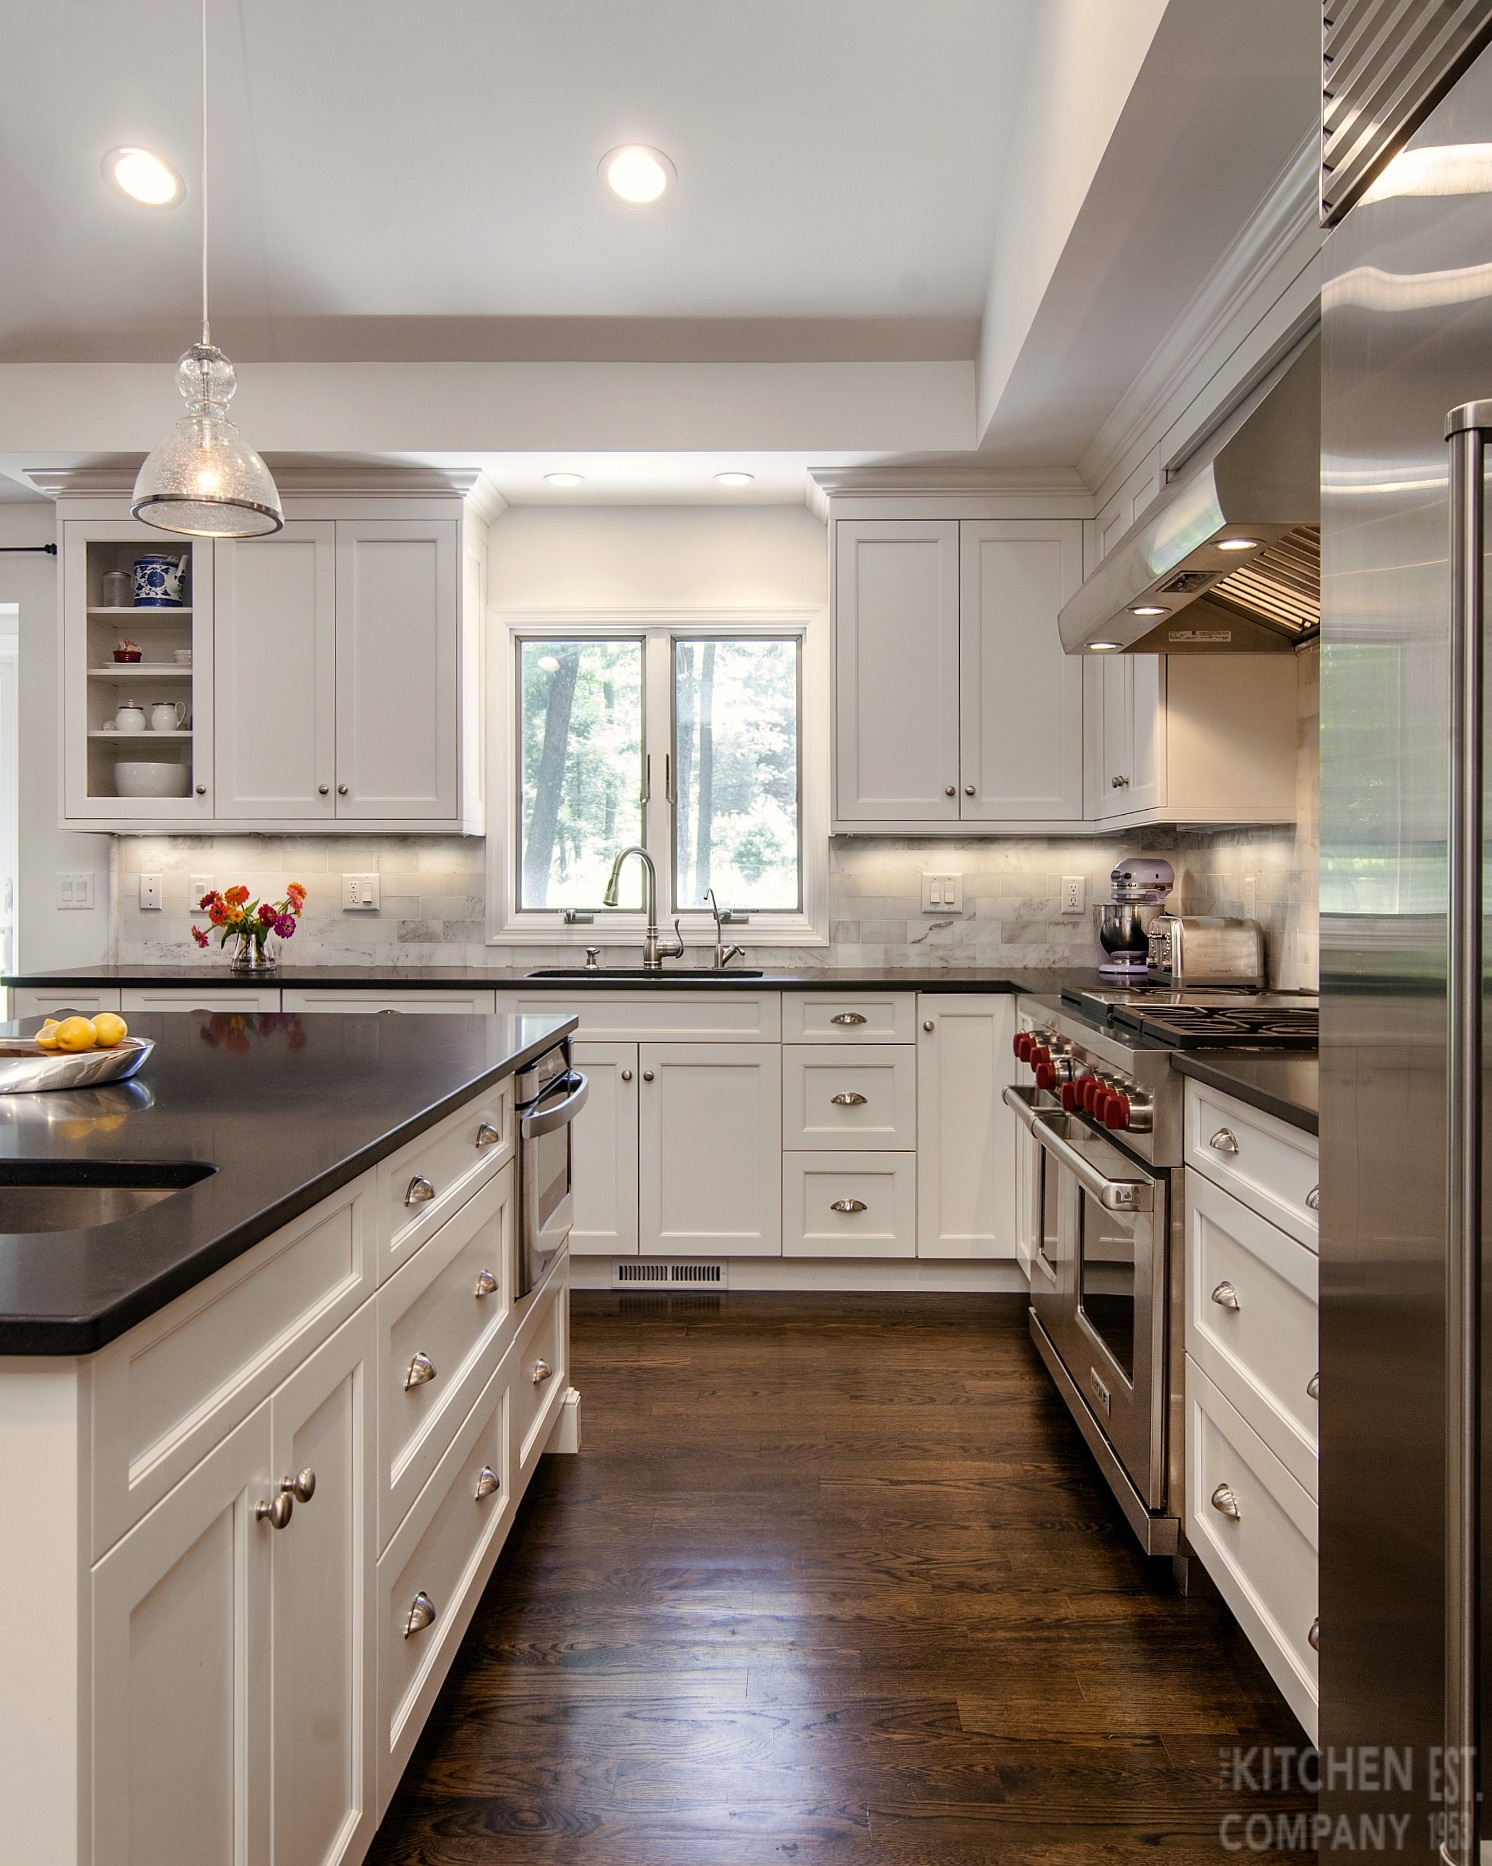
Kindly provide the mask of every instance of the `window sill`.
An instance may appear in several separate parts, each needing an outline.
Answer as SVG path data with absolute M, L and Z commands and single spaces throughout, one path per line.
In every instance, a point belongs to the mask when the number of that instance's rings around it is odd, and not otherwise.
M 630 924 L 609 919 L 604 925 L 510 924 L 488 932 L 485 943 L 489 947 L 541 947 L 583 953 L 588 946 L 608 950 L 642 947 L 646 924 L 640 919 Z M 746 926 L 734 927 L 727 923 L 721 933 L 726 943 L 739 945 L 746 951 L 783 948 L 824 949 L 830 944 L 826 929 L 801 916 L 787 916 L 771 923 L 754 919 Z M 684 922 L 682 935 L 687 953 L 715 947 L 714 923 L 707 919 L 703 924 Z M 672 920 L 660 921 L 661 934 L 672 937 Z

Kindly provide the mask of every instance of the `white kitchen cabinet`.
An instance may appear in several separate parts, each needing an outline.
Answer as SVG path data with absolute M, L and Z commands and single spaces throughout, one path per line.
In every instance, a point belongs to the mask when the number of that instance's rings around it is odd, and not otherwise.
M 1166 712 L 1167 657 L 1114 655 L 1086 658 L 1090 684 L 1087 812 L 1090 820 L 1107 820 L 1162 809 L 1167 803 Z
M 955 520 L 879 520 L 841 521 L 835 526 L 836 576 L 834 663 L 835 792 L 833 816 L 844 824 L 956 824 L 959 819 L 959 526 Z
M 216 724 L 217 816 L 227 819 L 297 819 L 322 823 L 336 817 L 336 522 L 291 520 L 280 533 L 265 539 L 218 542 L 213 555 L 217 685 Z
M 962 521 L 959 527 L 960 581 L 960 816 L 964 824 L 1082 820 L 1084 809 L 1083 763 L 1084 707 L 1082 660 L 1064 653 L 1055 619 L 1081 582 L 1081 525 L 1074 520 Z
M 1002 1088 L 1014 1079 L 1015 1000 L 1007 995 L 925 994 L 918 998 L 918 1256 L 922 1258 L 1003 1258 L 1016 1256 L 1015 1125 L 1001 1099 Z
M 641 1250 L 674 1255 L 762 1256 L 780 1254 L 782 1161 L 781 1050 L 775 1046 L 695 1043 L 647 1044 L 640 1045 L 639 1193 Z
M 75 987 L 69 984 L 45 987 L 15 987 L 12 992 L 12 1016 L 17 1020 L 71 1013 L 92 1016 L 102 1011 L 120 1012 L 122 995 L 118 988 L 98 987 Z
M 639 1139 L 638 1116 L 639 1075 L 638 1046 L 634 1043 L 576 1042 L 572 1046 L 572 1061 L 589 1081 L 589 1101 L 574 1123 L 573 1160 L 574 1221 L 569 1246 L 572 1255 L 636 1255 L 639 1248 Z
M 458 640 L 448 620 L 455 616 L 461 575 L 459 524 L 454 518 L 419 522 L 362 520 L 337 525 L 336 623 L 336 791 L 338 815 L 366 819 L 456 819 L 458 800 Z
M 153 1866 L 162 1861 L 232 1863 L 270 1858 L 271 1653 L 269 1641 L 274 1530 L 254 1517 L 257 1504 L 271 1498 L 271 1407 L 266 1401 L 228 1436 L 96 1566 L 92 1578 L 92 1767 L 89 1800 L 94 1811 L 92 1860 L 99 1866 Z
M 492 990 L 452 988 L 431 990 L 415 989 L 400 991 L 302 987 L 285 987 L 279 995 L 285 1012 L 401 1014 L 418 1015 L 492 1015 L 496 996 Z
M 118 1009 L 127 1016 L 133 1013 L 199 1011 L 222 1013 L 274 1013 L 280 1010 L 280 993 L 277 987 L 215 987 L 205 979 L 201 985 L 189 987 L 129 987 L 120 989 Z

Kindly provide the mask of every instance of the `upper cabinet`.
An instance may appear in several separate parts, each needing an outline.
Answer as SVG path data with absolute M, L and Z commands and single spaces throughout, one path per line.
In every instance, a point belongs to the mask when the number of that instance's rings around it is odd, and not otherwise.
M 1286 823 L 1296 815 L 1297 672 L 1290 654 L 1076 657 L 1062 652 L 1057 616 L 1082 579 L 1083 523 L 1077 519 L 896 518 L 834 518 L 834 683 L 833 832 L 842 834 L 1081 833 L 1155 823 L 1218 824 Z M 1154 464 L 1148 462 L 1115 505 L 1114 524 L 1153 498 Z
M 337 501 L 287 498 L 285 529 L 263 540 L 171 540 L 138 524 L 63 510 L 63 824 L 76 829 L 302 830 L 482 833 L 480 620 L 484 594 L 485 530 L 455 496 Z M 179 608 L 111 610 L 103 600 L 105 575 L 151 553 L 187 562 L 174 584 L 189 598 Z M 111 657 L 125 634 L 141 648 L 139 663 L 116 663 Z
M 838 520 L 835 528 L 835 691 L 834 828 L 848 833 L 967 826 L 1010 827 L 1082 820 L 1082 666 L 1061 653 L 1056 616 L 1081 575 L 1081 524 L 1075 520 L 868 520 Z

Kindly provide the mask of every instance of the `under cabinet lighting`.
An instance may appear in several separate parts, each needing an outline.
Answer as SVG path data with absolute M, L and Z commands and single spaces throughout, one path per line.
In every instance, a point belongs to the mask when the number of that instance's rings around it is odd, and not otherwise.
M 724 487 L 742 487 L 754 483 L 755 476 L 751 473 L 739 470 L 727 470 L 715 474 L 714 478 L 716 483 Z
M 673 164 L 662 152 L 644 145 L 625 145 L 612 150 L 601 160 L 600 173 L 608 188 L 620 199 L 632 205 L 648 205 L 660 200 L 676 177 Z
M 558 471 L 544 474 L 546 483 L 563 488 L 570 488 L 578 486 L 584 483 L 584 476 L 574 472 L 566 471 Z
M 154 206 L 172 206 L 180 202 L 185 192 L 184 183 L 179 173 L 161 157 L 146 149 L 138 147 L 119 147 L 108 152 L 103 158 L 102 167 L 106 178 L 122 193 L 137 203 Z

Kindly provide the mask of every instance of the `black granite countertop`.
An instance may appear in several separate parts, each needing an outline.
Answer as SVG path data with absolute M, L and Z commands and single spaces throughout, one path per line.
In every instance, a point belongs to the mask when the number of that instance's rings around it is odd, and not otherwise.
M 3 1176 L 14 1160 L 66 1161 L 83 1181 L 91 1169 L 117 1162 L 210 1163 L 217 1171 L 135 1216 L 89 1230 L 0 1235 L 0 1354 L 72 1355 L 94 1352 L 353 1179 L 466 1101 L 549 1049 L 577 1026 L 573 1015 L 478 1017 L 179 1013 L 130 1017 L 131 1032 L 154 1039 L 157 1047 L 135 1080 L 100 1089 L 0 1096 L 0 1223 L 4 1212 Z M 2 1028 L 29 1033 L 39 1027 L 33 1019 Z
M 1175 1052 L 1171 1061 L 1178 1071 L 1316 1136 L 1319 1131 L 1319 1060 L 1316 1052 L 1243 1053 L 1225 1050 L 1192 1050 Z
M 985 968 L 773 969 L 761 977 L 675 966 L 647 978 L 615 976 L 602 967 L 594 976 L 575 978 L 534 978 L 531 967 L 428 967 L 365 965 L 284 966 L 270 975 L 234 975 L 222 961 L 178 964 L 113 964 L 18 972 L 4 976 L 0 983 L 31 989 L 65 989 L 68 985 L 143 988 L 167 986 L 210 986 L 214 991 L 247 988 L 402 990 L 476 988 L 551 990 L 566 994 L 594 989 L 699 989 L 958 992 L 1051 993 L 1072 985 L 1095 986 L 1104 982 L 1095 969 L 1002 970 Z M 569 964 L 568 955 L 558 952 L 553 964 Z

